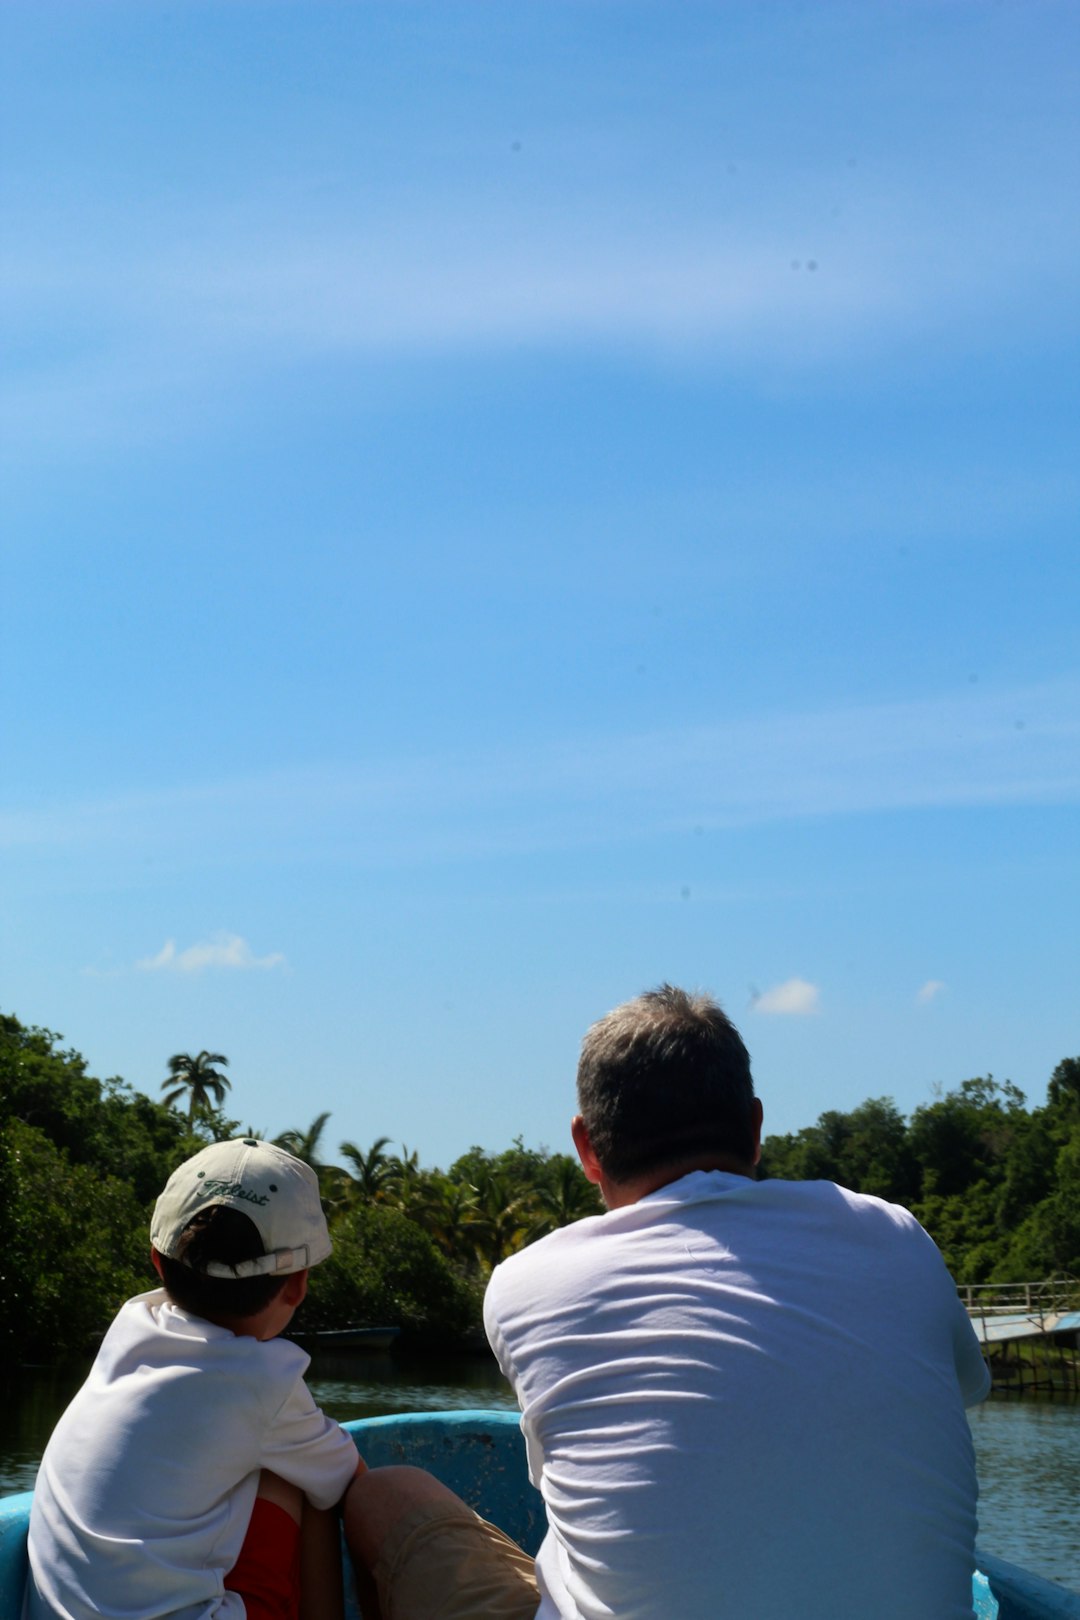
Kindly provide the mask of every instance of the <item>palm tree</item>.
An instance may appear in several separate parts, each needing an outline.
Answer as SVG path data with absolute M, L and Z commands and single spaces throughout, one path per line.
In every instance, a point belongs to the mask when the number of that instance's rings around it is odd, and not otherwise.
M 477 1196 L 474 1188 L 470 1185 L 452 1180 L 441 1172 L 435 1172 L 429 1180 L 419 1222 L 443 1253 L 452 1259 L 468 1263 L 476 1258 L 472 1252 L 470 1227 L 477 1209 Z
M 311 1168 L 318 1178 L 321 1199 L 328 1219 L 332 1219 L 350 1204 L 353 1180 L 343 1168 L 323 1162 L 321 1158 L 321 1139 L 331 1112 L 325 1111 L 316 1117 L 306 1130 L 288 1129 L 273 1140 L 275 1145 L 290 1153 Z
M 231 1083 L 227 1077 L 219 1072 L 218 1065 L 228 1067 L 228 1059 L 223 1055 L 202 1050 L 195 1056 L 185 1053 L 177 1053 L 168 1060 L 169 1077 L 162 1083 L 163 1103 L 168 1107 L 173 1107 L 186 1095 L 188 1099 L 188 1119 L 192 1124 L 198 1116 L 206 1116 L 215 1108 L 220 1108 Z
M 548 1183 L 535 1188 L 532 1195 L 535 1215 L 529 1238 L 539 1237 L 589 1215 L 602 1214 L 603 1205 L 597 1190 L 586 1178 L 579 1165 L 567 1155 L 562 1155 L 551 1165 Z
M 391 1156 L 388 1163 L 384 1195 L 403 1212 L 408 1214 L 422 1187 L 424 1173 L 420 1170 L 417 1151 L 408 1151 L 407 1145 L 403 1143 L 401 1154 Z
M 339 1151 L 352 1165 L 354 1170 L 352 1194 L 357 1203 L 368 1204 L 381 1200 L 386 1184 L 394 1171 L 391 1161 L 385 1150 L 392 1139 L 382 1135 L 366 1152 L 350 1141 L 341 1142 Z
M 306 1130 L 292 1129 L 286 1130 L 274 1139 L 274 1144 L 299 1159 L 319 1174 L 325 1167 L 318 1157 L 321 1137 L 331 1112 L 327 1111 L 317 1116 Z
M 479 1185 L 472 1188 L 476 1202 L 466 1221 L 475 1251 L 482 1264 L 491 1270 L 510 1254 L 524 1246 L 529 1236 L 529 1191 L 514 1197 L 509 1177 L 494 1170 L 483 1177 Z

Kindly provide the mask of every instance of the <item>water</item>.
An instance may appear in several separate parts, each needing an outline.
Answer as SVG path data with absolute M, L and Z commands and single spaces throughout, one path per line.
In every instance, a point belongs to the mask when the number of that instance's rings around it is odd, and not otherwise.
M 85 1371 L 29 1368 L 15 1371 L 8 1378 L 8 1395 L 0 1407 L 0 1494 L 32 1489 L 41 1453 L 54 1425 L 85 1376 Z
M 980 1484 L 980 1543 L 988 1551 L 1080 1592 L 1080 1534 L 1078 1508 L 1080 1472 L 1080 1400 L 996 1397 L 970 1413 Z M 389 1355 L 319 1357 L 308 1377 L 316 1400 L 338 1421 L 410 1411 L 488 1408 L 516 1409 L 509 1387 L 490 1358 L 480 1356 L 415 1361 Z M 16 1374 L 0 1416 L 0 1494 L 32 1487 L 42 1448 L 60 1412 L 81 1381 L 82 1374 L 33 1369 Z
M 516 1409 L 516 1403 L 493 1359 L 485 1355 L 411 1359 L 397 1354 L 336 1355 L 320 1354 L 307 1377 L 316 1402 L 338 1422 L 404 1412 L 484 1408 Z M 33 1488 L 42 1450 L 57 1420 L 85 1378 L 86 1369 L 25 1368 L 9 1374 L 8 1398 L 0 1407 L 0 1495 Z
M 493 1359 L 483 1354 L 450 1358 L 408 1360 L 396 1355 L 349 1356 L 320 1354 L 310 1371 L 308 1382 L 317 1403 L 338 1422 L 404 1412 L 494 1408 L 518 1410 L 510 1388 Z
M 969 1412 L 980 1486 L 979 1542 L 986 1550 L 1080 1591 L 1080 1400 L 1000 1396 Z

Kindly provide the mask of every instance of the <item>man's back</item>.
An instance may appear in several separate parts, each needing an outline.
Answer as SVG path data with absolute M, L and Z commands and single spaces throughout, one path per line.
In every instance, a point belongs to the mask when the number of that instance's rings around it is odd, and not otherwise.
M 986 1369 L 936 1248 L 906 1212 L 822 1183 L 755 1182 L 744 1176 L 701 1170 L 631 1204 L 563 1230 L 504 1264 L 493 1276 L 485 1309 L 490 1338 L 521 1403 L 533 1475 L 544 1491 L 551 1530 L 538 1561 L 544 1617 L 710 1620 L 723 1616 L 914 1620 L 970 1615 L 975 1490 L 972 1448 L 963 1406 L 986 1394 Z

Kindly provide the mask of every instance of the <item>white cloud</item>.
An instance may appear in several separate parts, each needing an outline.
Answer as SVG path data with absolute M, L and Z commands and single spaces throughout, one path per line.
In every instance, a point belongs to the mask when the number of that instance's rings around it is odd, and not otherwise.
M 1080 676 L 1037 685 L 995 689 L 980 685 L 909 701 L 741 715 L 712 724 L 621 734 L 586 732 L 524 738 L 515 746 L 332 763 L 82 803 L 0 809 L 0 853 L 111 846 L 187 863 L 213 844 L 250 863 L 334 851 L 364 865 L 482 857 L 552 848 L 581 848 L 703 828 L 708 831 L 815 817 L 1005 806 L 1076 805 L 1080 795 Z M 221 965 L 222 940 L 214 940 L 215 963 Z M 197 956 L 194 967 L 213 965 Z
M 231 241 L 188 248 L 169 239 L 143 260 L 125 266 L 123 321 L 115 306 L 115 270 L 108 247 L 65 288 L 30 293 L 41 264 L 29 263 L 16 277 L 13 320 L 32 329 L 54 317 L 94 336 L 62 356 L 33 354 L 0 391 L 0 421 L 6 443 L 43 451 L 60 436 L 75 445 L 131 444 L 162 432 L 161 399 L 180 402 L 185 431 L 196 431 L 211 386 L 263 388 L 286 360 L 343 357 L 373 361 L 582 346 L 698 366 L 721 355 L 728 365 L 766 361 L 789 368 L 875 340 L 909 319 L 895 271 L 864 266 L 852 252 L 826 276 L 793 274 L 784 241 L 682 241 L 658 245 L 618 239 L 588 251 L 573 243 L 535 242 L 495 258 L 460 246 L 474 234 L 457 222 L 440 242 L 385 244 L 367 235 L 341 239 L 317 233 L 304 242 L 265 243 L 255 258 L 248 243 Z
M 198 973 L 208 969 L 271 969 L 285 965 L 285 958 L 280 952 L 256 958 L 247 942 L 238 935 L 221 932 L 208 941 L 192 945 L 178 952 L 174 941 L 170 939 L 155 956 L 141 960 L 136 965 L 141 971 L 167 971 L 183 973 Z
M 755 996 L 752 1003 L 754 1011 L 781 1016 L 807 1016 L 819 1012 L 819 987 L 799 977 L 794 977 Z
M 944 981 L 931 979 L 922 985 L 917 994 L 916 1000 L 921 1004 L 928 1003 L 936 999 L 947 988 Z
M 281 199 L 184 215 L 184 237 L 177 239 L 175 205 L 165 216 L 144 212 L 140 250 L 126 253 L 120 277 L 107 218 L 72 257 L 33 217 L 11 237 L 35 243 L 4 261 L 10 324 L 41 337 L 5 383 L 0 402 L 5 437 L 25 447 L 55 444 L 58 432 L 77 443 L 127 442 L 176 427 L 176 400 L 204 424 L 208 391 L 216 382 L 262 390 L 283 365 L 327 357 L 371 360 L 568 348 L 635 354 L 653 364 L 795 369 L 900 349 L 935 332 L 939 342 L 961 343 L 975 320 L 978 334 L 1002 307 L 1043 325 L 1053 311 L 1059 326 L 1069 307 L 1045 267 L 1070 262 L 1068 227 L 1047 210 L 1033 229 L 1000 226 L 998 213 L 973 207 L 960 227 L 955 197 L 949 196 L 950 232 L 941 232 L 942 207 L 892 176 L 892 195 L 864 198 L 847 223 L 823 225 L 832 177 L 799 175 L 792 193 L 813 189 L 812 223 L 796 223 L 806 205 L 775 195 L 766 211 L 748 203 L 737 215 L 704 222 L 685 203 L 663 232 L 641 232 L 590 193 L 577 199 L 585 230 L 561 200 L 544 223 L 456 195 L 399 213 L 383 209 L 352 225 L 292 217 L 286 236 L 274 228 Z

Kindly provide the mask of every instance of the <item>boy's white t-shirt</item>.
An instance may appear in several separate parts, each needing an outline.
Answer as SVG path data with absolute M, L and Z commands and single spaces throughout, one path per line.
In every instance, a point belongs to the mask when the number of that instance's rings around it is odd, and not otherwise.
M 318 1509 L 338 1502 L 358 1466 L 352 1438 L 319 1410 L 302 1378 L 310 1359 L 296 1344 L 238 1335 L 187 1313 L 156 1290 L 126 1302 L 103 1341 L 89 1377 L 57 1425 L 43 1457 L 34 1493 L 29 1540 L 30 1574 L 23 1620 L 158 1620 L 244 1620 L 243 1599 L 222 1585 L 241 1552 L 263 1467 L 298 1486 Z

